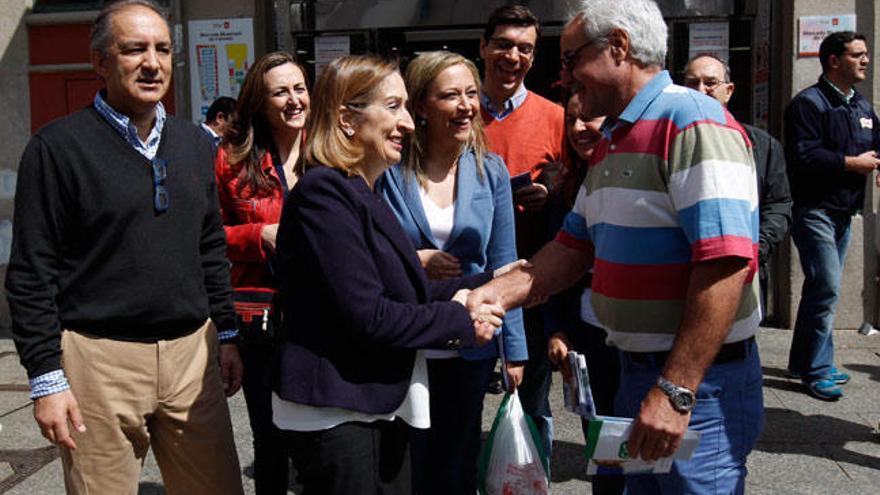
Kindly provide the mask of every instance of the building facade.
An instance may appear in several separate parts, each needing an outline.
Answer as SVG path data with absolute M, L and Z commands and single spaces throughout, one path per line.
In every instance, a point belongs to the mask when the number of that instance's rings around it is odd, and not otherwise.
M 250 19 L 252 32 L 252 51 L 255 56 L 278 49 L 295 53 L 313 80 L 323 64 L 339 54 L 375 52 L 407 58 L 424 50 L 445 49 L 456 51 L 478 61 L 478 41 L 488 12 L 505 3 L 527 4 L 542 20 L 543 35 L 533 69 L 526 80 L 527 87 L 552 98 L 559 98 L 553 84 L 558 78 L 558 38 L 567 15 L 567 0 L 473 1 L 465 0 L 161 0 L 171 15 L 175 45 L 174 85 L 165 103 L 172 112 L 198 120 L 201 103 L 193 100 L 200 82 L 194 80 L 194 64 L 203 63 L 192 58 L 193 33 L 187 32 L 191 21 Z M 780 137 L 783 107 L 795 93 L 814 83 L 820 71 L 817 57 L 799 54 L 799 25 L 815 19 L 855 16 L 855 29 L 866 34 L 871 52 L 876 53 L 880 11 L 873 0 L 847 0 L 835 2 L 816 0 L 658 0 L 670 29 L 668 68 L 677 81 L 691 55 L 708 51 L 729 59 L 737 89 L 729 108 L 738 119 L 767 129 Z M 46 123 L 88 104 L 101 83 L 88 65 L 88 29 L 105 0 L 4 0 L 9 13 L 0 20 L 0 103 L 7 113 L 0 123 L 0 225 L 0 276 L 4 276 L 11 242 L 13 198 L 18 159 L 31 133 Z M 842 328 L 856 328 L 865 322 L 878 326 L 878 254 L 880 248 L 877 206 L 880 196 L 870 187 L 863 215 L 856 217 L 836 325 Z M 791 326 L 802 280 L 796 253 L 789 242 L 780 248 L 775 257 L 769 313 L 772 321 L 781 326 Z M 876 106 L 880 80 L 872 64 L 869 79 L 858 88 Z M 9 317 L 4 298 L 0 298 L 0 329 L 9 327 Z

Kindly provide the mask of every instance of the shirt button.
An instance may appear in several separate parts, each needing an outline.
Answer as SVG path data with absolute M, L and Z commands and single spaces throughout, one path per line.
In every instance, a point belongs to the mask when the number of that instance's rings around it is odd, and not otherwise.
M 613 151 L 614 150 L 616 149 L 616 145 L 615 144 L 611 144 L 609 147 L 609 149 Z

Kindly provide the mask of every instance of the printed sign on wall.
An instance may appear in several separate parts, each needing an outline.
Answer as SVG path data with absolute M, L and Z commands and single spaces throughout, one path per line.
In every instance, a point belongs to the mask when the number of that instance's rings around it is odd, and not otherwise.
M 855 31 L 856 27 L 856 16 L 853 14 L 840 14 L 842 15 L 819 16 L 805 16 L 799 18 L 798 27 L 798 53 L 800 57 L 818 56 L 820 43 L 827 35 L 833 32 L 844 31 Z
M 726 22 L 698 22 L 689 24 L 689 59 L 701 54 L 710 54 L 722 60 L 727 61 L 729 57 L 729 24 Z
M 190 68 L 192 120 L 197 123 L 202 122 L 209 107 L 214 100 L 222 95 L 237 98 L 246 73 L 254 61 L 253 22 L 251 18 L 188 21 L 188 39 Z

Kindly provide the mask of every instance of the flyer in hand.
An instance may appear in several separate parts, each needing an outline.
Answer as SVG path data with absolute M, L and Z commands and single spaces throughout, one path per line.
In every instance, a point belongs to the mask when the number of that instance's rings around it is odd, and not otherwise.
M 666 473 L 671 470 L 673 461 L 690 459 L 699 443 L 701 433 L 690 430 L 686 432 L 678 449 L 672 456 L 666 457 L 653 462 L 647 462 L 640 459 L 632 459 L 628 452 L 628 440 L 634 419 L 604 416 L 598 416 L 589 421 L 586 442 L 585 455 L 588 460 L 587 475 L 602 474 L 633 474 Z

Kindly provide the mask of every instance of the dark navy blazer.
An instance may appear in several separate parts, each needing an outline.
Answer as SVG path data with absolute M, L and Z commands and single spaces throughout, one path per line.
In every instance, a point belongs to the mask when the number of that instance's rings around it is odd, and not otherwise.
M 380 194 L 374 192 L 361 176 L 348 176 L 339 170 L 318 166 L 309 169 L 291 192 L 283 210 L 277 241 L 280 286 L 283 293 L 284 322 L 279 351 L 274 389 L 282 399 L 313 406 L 330 406 L 374 414 L 383 414 L 395 410 L 403 401 L 411 378 L 416 350 L 424 348 L 460 348 L 474 345 L 474 332 L 468 310 L 450 299 L 459 288 L 475 288 L 491 279 L 491 273 L 439 282 L 428 281 L 413 246 Z
M 418 183 L 413 172 L 407 172 L 398 164 L 389 169 L 377 185 L 384 195 L 416 249 L 440 249 L 458 258 L 461 263 L 463 274 L 468 275 L 494 270 L 517 259 L 515 236 L 514 215 L 509 174 L 503 160 L 496 154 L 486 154 L 483 165 L 483 178 L 478 174 L 475 155 L 469 151 L 461 154 L 456 175 L 456 194 L 453 227 L 447 242 L 441 246 L 433 236 L 429 222 L 422 207 Z M 526 361 L 528 357 L 521 308 L 507 311 L 502 329 L 505 355 L 509 361 Z M 497 357 L 497 345 L 488 345 L 479 348 L 462 350 L 461 357 L 469 360 Z

